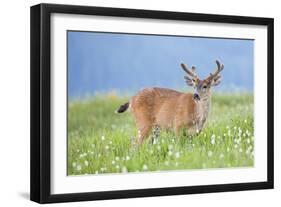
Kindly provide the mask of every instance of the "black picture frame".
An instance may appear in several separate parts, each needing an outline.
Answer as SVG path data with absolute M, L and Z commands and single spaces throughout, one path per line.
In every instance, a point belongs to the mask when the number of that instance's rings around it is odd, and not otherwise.
M 30 39 L 31 55 L 30 59 L 31 67 L 31 142 L 30 160 L 31 162 L 30 175 L 30 199 L 35 202 L 42 203 L 64 202 L 127 198 L 154 196 L 159 196 L 187 194 L 250 190 L 261 189 L 272 189 L 274 186 L 274 150 L 273 144 L 274 132 L 274 73 L 273 67 L 274 59 L 274 19 L 268 18 L 205 14 L 186 13 L 176 12 L 112 8 L 82 6 L 47 4 L 40 4 L 31 7 L 31 34 Z M 267 52 L 267 95 L 267 128 L 267 182 L 255 182 L 232 184 L 224 184 L 197 186 L 175 187 L 144 189 L 114 191 L 98 192 L 91 192 L 67 194 L 51 194 L 50 172 L 51 168 L 50 154 L 51 146 L 50 140 L 51 120 L 51 96 L 50 83 L 51 79 L 50 68 L 50 46 L 50 34 L 51 30 L 50 15 L 53 13 L 59 13 L 124 17 L 144 18 L 187 21 L 202 22 L 211 22 L 256 25 L 263 25 L 267 26 L 267 39 L 268 43 Z

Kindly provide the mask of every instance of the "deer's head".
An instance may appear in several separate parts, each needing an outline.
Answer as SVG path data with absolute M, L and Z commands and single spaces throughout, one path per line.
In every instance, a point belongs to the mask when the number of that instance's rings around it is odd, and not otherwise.
M 214 73 L 212 74 L 211 72 L 210 74 L 207 78 L 203 79 L 199 79 L 195 71 L 196 70 L 194 66 L 192 66 L 191 70 L 184 64 L 182 62 L 181 66 L 183 69 L 187 74 L 187 75 L 183 77 L 185 78 L 187 85 L 192 86 L 195 90 L 193 96 L 194 100 L 195 100 L 199 101 L 200 99 L 204 100 L 204 99 L 209 97 L 210 91 L 210 87 L 218 85 L 221 81 L 221 77 L 220 72 L 223 70 L 224 66 L 225 65 L 221 64 L 220 63 L 217 59 L 216 61 L 217 67 Z

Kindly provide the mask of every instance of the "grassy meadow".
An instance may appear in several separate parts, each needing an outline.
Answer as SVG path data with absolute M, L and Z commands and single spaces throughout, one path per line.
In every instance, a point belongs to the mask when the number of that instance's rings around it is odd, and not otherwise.
M 98 95 L 91 98 L 70 101 L 68 107 L 68 175 L 96 174 L 107 173 L 119 173 L 192 169 L 220 168 L 237 167 L 246 167 L 253 166 L 254 146 L 253 99 L 253 95 L 248 93 L 238 94 L 219 93 L 212 96 L 211 110 L 208 118 L 205 127 L 199 135 L 192 137 L 175 137 L 174 133 L 170 132 L 161 132 L 160 136 L 153 144 L 150 138 L 140 147 L 132 147 L 131 142 L 132 138 L 136 137 L 137 132 L 131 113 L 127 112 L 120 114 L 115 114 L 114 111 L 122 104 L 128 101 L 129 97 L 120 97 L 112 93 L 104 95 Z

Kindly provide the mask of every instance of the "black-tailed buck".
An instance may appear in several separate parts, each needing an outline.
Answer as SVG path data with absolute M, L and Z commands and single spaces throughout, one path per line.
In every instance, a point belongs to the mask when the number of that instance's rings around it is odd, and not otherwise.
M 190 69 L 185 64 L 181 64 L 182 69 L 186 72 L 185 78 L 187 85 L 194 87 L 194 93 L 184 93 L 169 89 L 156 87 L 143 89 L 130 99 L 130 101 L 120 106 L 117 112 L 121 113 L 125 111 L 129 108 L 133 114 L 138 131 L 137 143 L 142 144 L 144 140 L 149 134 L 154 127 L 162 129 L 173 129 L 176 134 L 185 129 L 188 135 L 193 135 L 201 131 L 207 118 L 210 109 L 211 91 L 211 87 L 219 84 L 221 80 L 220 72 L 223 70 L 224 66 L 217 59 L 216 63 L 217 67 L 215 72 L 210 74 L 208 77 L 202 80 L 197 77 L 194 66 Z

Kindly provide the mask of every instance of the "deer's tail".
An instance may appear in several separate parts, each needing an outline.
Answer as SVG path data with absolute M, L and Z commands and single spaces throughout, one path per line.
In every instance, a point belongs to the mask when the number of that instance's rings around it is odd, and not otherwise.
M 124 104 L 119 107 L 115 112 L 118 113 L 122 113 L 126 111 L 129 107 L 129 102 L 128 102 Z

